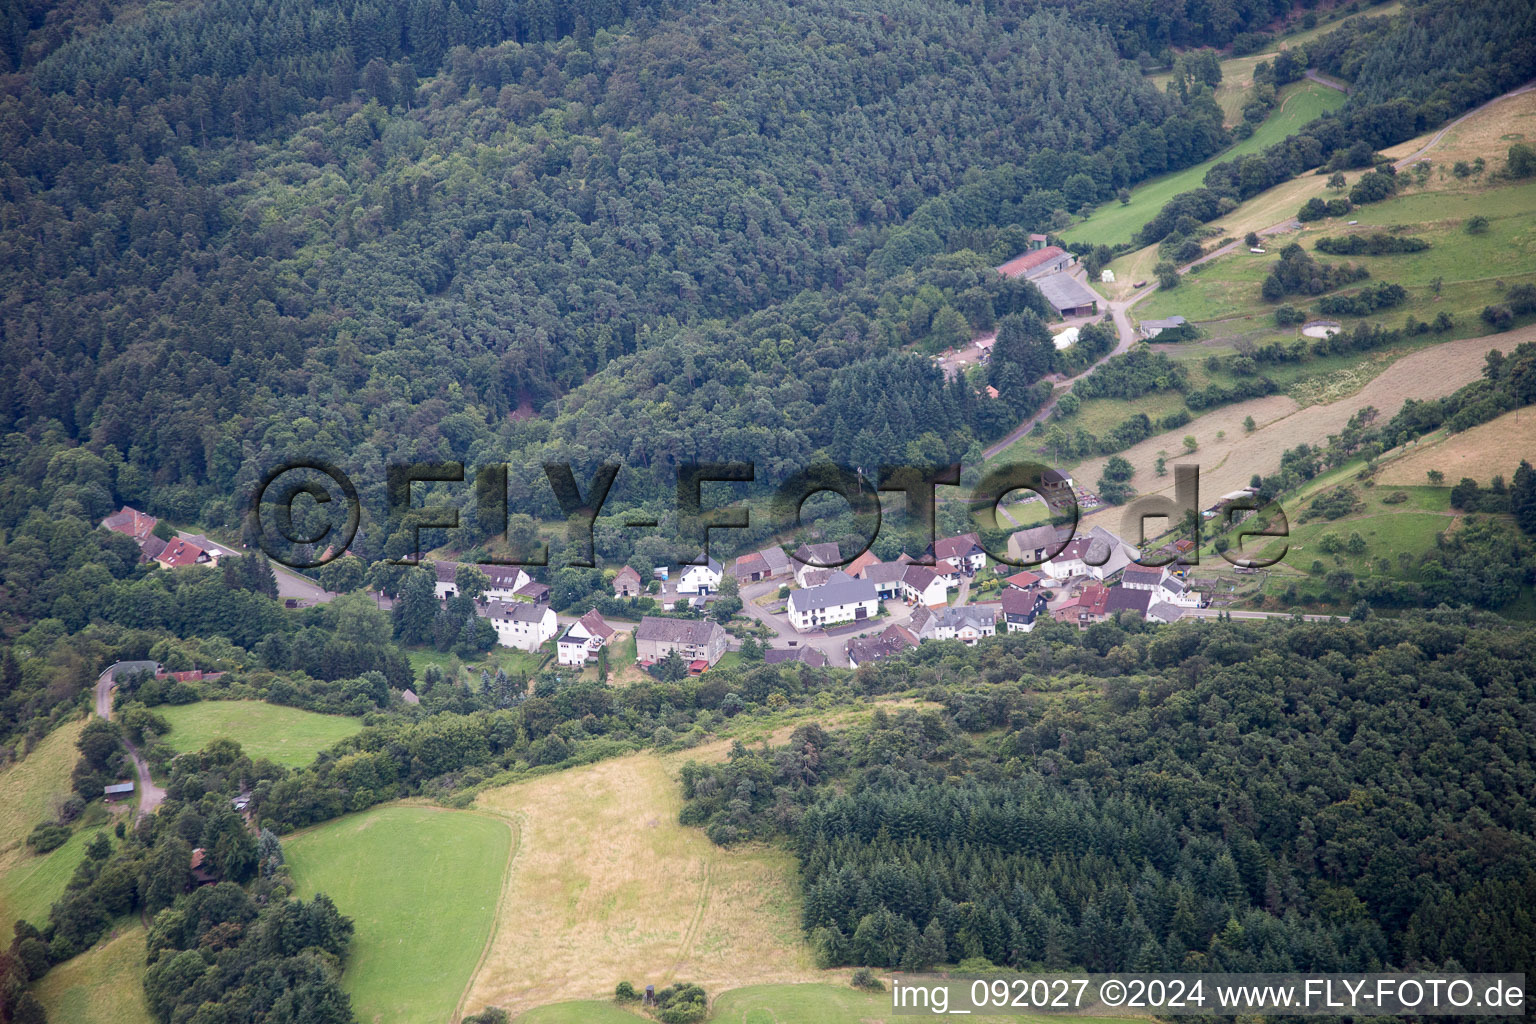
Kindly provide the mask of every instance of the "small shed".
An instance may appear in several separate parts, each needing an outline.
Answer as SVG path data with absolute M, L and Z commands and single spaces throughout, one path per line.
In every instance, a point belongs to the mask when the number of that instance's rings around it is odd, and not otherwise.
M 104 785 L 104 797 L 110 801 L 131 796 L 135 789 L 135 785 L 132 781 L 114 784 Z

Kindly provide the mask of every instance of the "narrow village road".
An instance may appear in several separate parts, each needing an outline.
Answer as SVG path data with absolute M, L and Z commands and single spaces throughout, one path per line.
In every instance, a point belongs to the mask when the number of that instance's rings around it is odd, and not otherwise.
M 165 791 L 153 782 L 146 762 L 134 744 L 124 736 L 123 742 L 136 768 L 139 799 L 139 816 L 143 817 L 153 812 L 164 800 Z M 95 688 L 95 704 L 97 714 L 104 719 L 111 720 L 112 693 L 115 675 L 119 672 L 130 672 L 155 669 L 157 663 L 150 661 L 116 662 L 103 671 L 99 677 Z

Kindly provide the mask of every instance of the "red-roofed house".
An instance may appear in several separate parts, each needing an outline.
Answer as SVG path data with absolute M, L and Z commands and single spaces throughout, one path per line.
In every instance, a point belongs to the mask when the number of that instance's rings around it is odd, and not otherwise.
M 1023 591 L 1027 591 L 1037 586 L 1041 581 L 1041 576 L 1026 569 L 1006 578 L 1005 583 L 1007 589 L 1015 589 Z
M 1084 588 L 1080 593 L 1052 610 L 1053 617 L 1058 621 L 1077 624 L 1081 628 L 1093 623 L 1103 621 L 1108 614 L 1109 589 L 1099 584 L 1094 584 Z
M 614 630 L 603 618 L 597 610 L 593 609 L 571 624 L 557 642 L 558 663 L 566 665 L 581 665 L 598 652 L 614 634 Z
M 158 521 L 155 517 L 140 512 L 125 505 L 121 510 L 105 518 L 101 524 L 106 529 L 129 536 L 141 545 L 151 534 Z
M 1073 265 L 1076 258 L 1058 246 L 1045 246 L 1022 254 L 996 268 L 1003 276 L 1013 278 L 1024 277 L 1027 281 L 1061 272 Z
M 206 564 L 212 561 L 211 556 L 199 546 L 182 538 L 174 538 L 166 543 L 165 547 L 156 559 L 159 564 L 169 568 L 177 568 L 197 564 Z

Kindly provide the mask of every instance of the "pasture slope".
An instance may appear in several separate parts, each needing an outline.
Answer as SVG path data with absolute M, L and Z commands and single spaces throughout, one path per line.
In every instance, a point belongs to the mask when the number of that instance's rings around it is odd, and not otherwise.
M 1187 464 L 1199 466 L 1202 501 L 1248 485 L 1252 475 L 1276 472 L 1283 452 L 1302 443 L 1317 444 L 1342 429 L 1356 410 L 1373 405 L 1385 419 L 1395 414 L 1407 398 L 1425 399 L 1443 396 L 1480 377 L 1487 351 L 1498 349 L 1507 352 L 1523 342 L 1536 341 L 1536 324 L 1504 333 L 1448 342 L 1412 353 L 1392 364 L 1348 399 L 1304 408 L 1287 396 L 1271 396 L 1223 407 L 1180 428 L 1153 436 L 1121 453 L 1135 468 L 1132 484 L 1141 494 L 1173 493 L 1173 465 Z M 1099 458 L 1084 462 L 1074 474 L 1084 480 L 1097 480 L 1107 459 Z M 1160 452 L 1167 452 L 1168 475 L 1157 478 L 1152 467 Z M 1183 454 L 1182 438 L 1189 433 L 1195 436 L 1200 448 L 1192 454 Z M 1251 414 L 1259 425 L 1252 434 L 1245 433 L 1240 423 Z M 1109 510 L 1106 526 L 1115 528 L 1115 513 Z M 1225 439 L 1216 439 L 1217 430 L 1225 430 Z
M 492 1004 L 516 1013 L 545 1004 L 606 998 L 619 980 L 661 987 L 673 981 L 694 981 L 713 993 L 757 983 L 822 980 L 801 933 L 795 863 L 789 851 L 761 846 L 720 849 L 698 829 L 680 826 L 681 795 L 676 762 L 650 754 L 634 754 L 483 792 L 475 806 L 519 821 L 520 839 L 494 941 L 462 1007 L 470 1013 Z
M 104 943 L 53 968 L 36 986 L 35 992 L 47 1013 L 49 1021 L 61 1024 L 152 1024 L 153 1019 L 145 1005 L 142 986 L 146 949 L 146 931 L 140 923 L 119 924 L 119 930 Z
M 260 701 L 203 701 L 177 706 L 167 705 L 154 708 L 171 726 L 171 732 L 163 740 L 179 753 L 198 751 L 218 739 L 231 739 L 239 743 L 245 753 L 254 760 L 264 758 L 289 768 L 310 764 L 318 752 L 359 731 L 363 727 L 362 719 L 316 713 Z
M 1487 486 L 1495 475 L 1502 475 L 1508 481 L 1521 460 L 1536 460 L 1536 409 L 1527 407 L 1510 412 L 1489 422 L 1459 433 L 1438 433 L 1406 449 L 1400 457 L 1384 464 L 1378 479 L 1381 485 L 1419 485 L 1427 482 L 1429 470 L 1440 470 L 1447 484 L 1453 485 L 1465 477 Z
M 343 981 L 361 1024 L 438 1024 L 451 1019 L 492 932 L 514 837 L 508 822 L 489 815 L 398 802 L 354 814 L 287 837 L 283 843 L 287 861 L 301 896 L 325 892 L 356 926 Z
M 40 857 L 25 846 L 25 839 L 34 826 L 54 816 L 57 808 L 71 793 L 70 775 L 76 756 L 76 743 L 84 724 L 84 718 L 57 728 L 42 739 L 26 757 L 0 772 L 0 866 L 0 921 L 5 921 L 8 941 L 9 925 L 20 917 L 40 924 L 81 858 L 88 835 L 78 831 L 64 846 Z

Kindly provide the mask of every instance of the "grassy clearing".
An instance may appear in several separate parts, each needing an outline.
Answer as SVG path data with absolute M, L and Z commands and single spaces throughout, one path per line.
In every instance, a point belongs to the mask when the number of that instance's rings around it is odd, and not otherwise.
M 65 844 L 45 855 L 37 856 L 24 848 L 6 861 L 5 868 L 0 878 L 0 920 L 7 922 L 24 919 L 40 927 L 46 923 L 48 910 L 64 893 L 65 886 L 84 857 L 85 847 L 93 836 L 104 831 L 104 827 L 78 829 Z
M 519 821 L 520 841 L 490 952 L 470 988 L 465 1011 L 496 1005 L 516 1012 L 547 1003 L 608 997 L 619 980 L 662 986 L 675 980 L 693 980 L 713 992 L 752 983 L 814 980 L 819 977 L 799 928 L 799 903 L 794 860 L 788 851 L 763 847 L 719 849 L 699 830 L 678 825 L 682 796 L 676 775 L 682 759 L 708 756 L 698 749 L 669 760 L 650 754 L 635 754 L 483 792 L 475 806 Z
M 1339 317 L 1346 326 L 1359 321 L 1400 323 L 1408 314 L 1427 321 L 1444 311 L 1456 318 L 1463 332 L 1481 329 L 1479 311 L 1501 299 L 1502 286 L 1536 278 L 1536 183 L 1490 189 L 1449 192 L 1414 192 L 1356 210 L 1348 218 L 1360 221 L 1354 228 L 1338 217 L 1318 222 L 1300 231 L 1270 239 L 1265 255 L 1252 254 L 1242 247 L 1184 276 L 1178 289 L 1155 292 L 1135 308 L 1139 319 L 1180 314 L 1198 322 L 1216 339 L 1254 332 L 1258 340 L 1297 338 L 1296 330 L 1275 328 L 1271 315 L 1278 304 L 1263 301 L 1261 285 L 1285 244 L 1295 241 L 1311 252 L 1319 237 L 1391 229 L 1428 240 L 1432 248 L 1420 253 L 1342 258 L 1318 254 L 1326 262 L 1353 262 L 1370 270 L 1370 282 L 1394 282 L 1408 289 L 1409 299 L 1402 306 L 1361 317 Z M 1489 230 L 1473 236 L 1464 230 L 1465 221 L 1476 214 L 1489 218 Z M 1301 295 L 1287 297 L 1283 302 L 1315 311 L 1316 299 Z M 1339 290 L 1347 295 L 1359 285 Z
M 187 705 L 159 707 L 155 710 L 170 723 L 172 730 L 164 740 L 178 752 L 198 751 L 218 739 L 233 739 L 253 759 L 265 758 L 287 767 L 298 767 L 311 763 L 318 752 L 362 729 L 362 720 L 345 716 L 325 715 L 259 701 L 202 701 Z
M 36 985 L 35 993 L 47 1012 L 48 1020 L 72 1024 L 152 1024 L 153 1020 L 144 1003 L 142 985 L 147 935 L 141 924 L 121 925 L 114 936 L 105 943 L 55 967 Z
M 1436 165 L 1437 180 L 1453 179 L 1450 170 L 1458 160 L 1470 163 L 1480 156 L 1494 168 L 1500 167 L 1511 144 L 1536 138 L 1536 91 L 1500 100 L 1485 110 L 1448 129 L 1421 157 Z M 1383 154 L 1395 160 L 1406 158 L 1424 149 L 1429 139 L 1416 139 L 1385 150 Z
M 499 669 L 506 671 L 508 675 L 521 674 L 527 676 L 533 675 L 545 661 L 546 651 L 534 653 L 499 645 L 479 659 L 466 660 L 450 652 L 441 652 L 431 647 L 414 648 L 406 652 L 414 674 L 420 675 L 428 665 L 435 665 L 444 671 L 446 677 L 473 684 L 478 684 L 480 670 L 488 670 L 493 674 Z
M 1380 473 L 1381 486 L 1425 484 L 1429 470 L 1440 470 L 1448 486 L 1468 477 L 1486 486 L 1496 474 L 1509 481 L 1521 459 L 1536 459 L 1536 408 L 1527 407 L 1506 414 L 1492 421 L 1456 434 L 1441 433 L 1421 441 L 1402 457 L 1385 466 Z
M 1340 107 L 1344 98 L 1341 93 L 1309 81 L 1290 84 L 1281 90 L 1279 105 L 1251 136 L 1201 164 L 1153 179 L 1133 189 L 1129 205 L 1113 201 L 1101 205 L 1086 219 L 1062 232 L 1062 237 L 1075 244 L 1118 244 L 1127 241 L 1175 195 L 1200 187 L 1206 173 L 1214 164 L 1259 151 L 1279 141 L 1322 113 Z
M 45 736 L 24 759 L 0 771 L 0 805 L 7 810 L 0 818 L 0 851 L 6 851 L 21 845 L 32 828 L 40 822 L 54 815 L 56 805 L 71 794 L 70 775 L 77 756 L 76 744 L 85 723 L 83 719 L 64 725 Z
M 492 930 L 513 838 L 508 823 L 487 815 L 395 803 L 343 818 L 296 835 L 284 843 L 286 857 L 302 896 L 324 891 L 357 926 L 343 981 L 363 1024 L 434 1024 L 451 1018 Z

